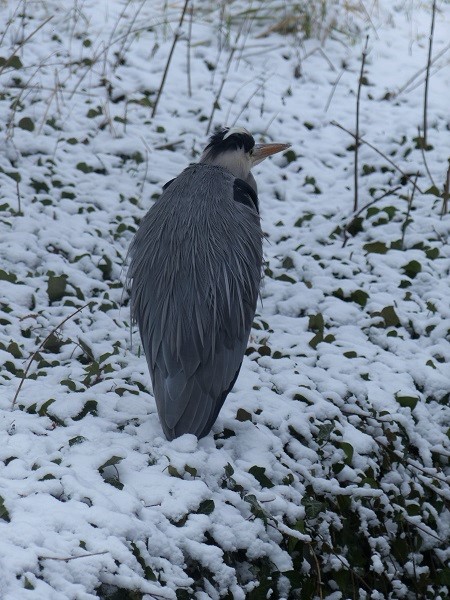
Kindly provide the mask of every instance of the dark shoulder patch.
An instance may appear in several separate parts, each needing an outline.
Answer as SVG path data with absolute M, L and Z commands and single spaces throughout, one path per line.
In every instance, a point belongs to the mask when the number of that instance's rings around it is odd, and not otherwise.
M 236 178 L 234 181 L 233 189 L 234 199 L 235 201 L 243 204 L 255 210 L 259 213 L 258 198 L 256 193 L 254 189 L 248 184 L 243 180 Z
M 162 189 L 165 191 L 175 179 L 176 178 L 173 178 L 162 186 Z

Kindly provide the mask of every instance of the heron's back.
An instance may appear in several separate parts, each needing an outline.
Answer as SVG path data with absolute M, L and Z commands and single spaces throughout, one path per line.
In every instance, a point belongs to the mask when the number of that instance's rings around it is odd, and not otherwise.
M 256 305 L 260 282 L 262 258 L 262 235 L 258 212 L 244 203 L 235 201 L 233 193 L 235 178 L 224 168 L 203 164 L 197 164 L 189 167 L 167 187 L 161 197 L 144 218 L 132 244 L 130 268 L 132 316 L 138 323 L 152 379 L 158 410 L 165 433 L 170 439 L 188 432 L 201 437 L 209 432 L 228 393 L 237 377 L 247 343 Z

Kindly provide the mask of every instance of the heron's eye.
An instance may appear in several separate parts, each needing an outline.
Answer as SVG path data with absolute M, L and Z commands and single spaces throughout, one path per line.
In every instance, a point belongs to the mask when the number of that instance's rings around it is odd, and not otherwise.
M 249 152 L 249 155 L 252 156 L 254 152 L 254 151 L 252 148 Z

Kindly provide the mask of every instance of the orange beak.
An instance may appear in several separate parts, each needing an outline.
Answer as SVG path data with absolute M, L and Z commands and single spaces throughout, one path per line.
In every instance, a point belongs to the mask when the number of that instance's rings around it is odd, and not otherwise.
M 289 148 L 292 144 L 280 143 L 270 143 L 268 144 L 256 144 L 253 149 L 252 160 L 253 158 L 253 165 L 259 164 L 263 160 L 267 157 L 285 150 Z

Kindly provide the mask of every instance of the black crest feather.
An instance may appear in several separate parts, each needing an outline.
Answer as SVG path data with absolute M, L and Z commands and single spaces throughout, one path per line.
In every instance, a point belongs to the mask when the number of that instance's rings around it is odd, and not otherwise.
M 208 150 L 210 154 L 217 155 L 224 152 L 236 150 L 240 148 L 243 148 L 245 152 L 249 152 L 255 145 L 255 141 L 252 135 L 244 129 L 238 128 L 229 135 L 225 137 L 230 130 L 230 128 L 221 128 L 212 135 L 209 140 L 209 143 L 205 150 Z

